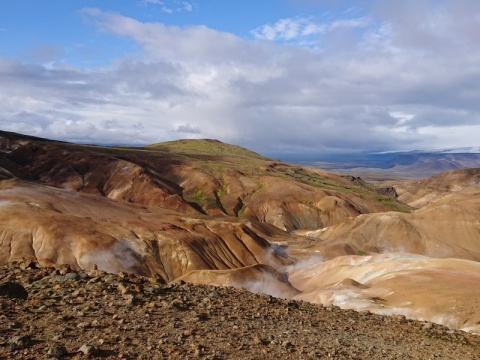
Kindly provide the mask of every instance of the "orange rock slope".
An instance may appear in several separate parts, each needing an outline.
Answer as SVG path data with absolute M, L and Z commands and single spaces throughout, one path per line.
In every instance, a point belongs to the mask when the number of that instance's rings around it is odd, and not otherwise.
M 173 280 L 193 270 L 225 270 L 260 264 L 279 266 L 292 260 L 282 253 L 281 257 L 267 240 L 273 238 L 278 242 L 288 242 L 297 238 L 285 232 L 295 229 L 322 227 L 340 222 L 345 218 L 367 212 L 387 210 L 388 206 L 402 207 L 400 203 L 353 184 L 348 178 L 272 161 L 245 149 L 211 140 L 182 141 L 160 144 L 146 148 L 104 147 L 64 143 L 0 131 L 0 194 L 1 198 L 0 217 L 0 264 L 24 257 L 36 260 L 43 264 L 68 264 L 81 268 L 98 267 L 111 272 L 122 270 L 158 276 L 166 280 Z
M 313 231 L 305 230 L 296 233 L 309 237 L 310 241 L 299 246 L 295 253 L 307 258 L 313 254 L 322 260 L 302 266 L 302 261 L 288 273 L 290 282 L 302 292 L 295 298 L 323 304 L 333 304 L 352 309 L 366 309 L 382 314 L 401 314 L 411 318 L 431 321 L 480 334 L 480 206 L 480 185 L 478 179 L 480 169 L 463 169 L 440 174 L 430 179 L 408 183 L 410 204 L 419 206 L 419 199 L 424 206 L 409 214 L 394 212 L 361 215 L 333 226 Z
M 480 263 L 457 259 L 439 259 L 403 254 L 382 254 L 369 256 L 343 256 L 324 262 L 292 269 L 289 278 L 292 284 L 302 291 L 295 299 L 359 310 L 369 310 L 376 313 L 386 315 L 400 314 L 418 320 L 426 320 L 442 324 L 450 327 L 480 334 Z
M 75 268 L 90 269 L 96 266 L 101 270 L 112 272 L 124 271 L 160 277 L 167 281 L 175 279 L 194 269 L 233 269 L 263 263 L 278 266 L 292 261 L 266 240 L 267 235 L 251 229 L 248 221 L 240 221 L 236 219 L 212 220 L 206 217 L 189 217 L 169 210 L 113 201 L 105 198 L 14 180 L 1 182 L 0 191 L 1 207 L 0 228 L 0 264 L 25 258 L 37 261 L 42 265 L 69 264 Z
M 301 233 L 318 240 L 311 248 L 330 258 L 329 250 L 341 248 L 345 250 L 343 254 L 404 252 L 442 258 L 450 257 L 480 261 L 480 185 L 476 180 L 480 169 L 467 169 L 462 171 L 455 171 L 455 175 L 449 172 L 437 177 L 456 178 L 463 172 L 464 176 L 470 174 L 470 180 L 466 186 L 457 185 L 456 191 L 446 191 L 440 197 L 440 191 L 436 190 L 435 200 L 431 200 L 427 205 L 410 214 L 392 212 L 362 215 L 333 226 L 314 231 L 305 231 Z M 424 195 L 424 187 L 420 187 L 420 192 Z M 454 189 L 453 183 L 449 189 Z

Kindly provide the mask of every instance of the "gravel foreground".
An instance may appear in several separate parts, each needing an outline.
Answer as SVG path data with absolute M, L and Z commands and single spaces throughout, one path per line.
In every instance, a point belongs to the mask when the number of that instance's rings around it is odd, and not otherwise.
M 401 316 L 383 316 L 309 304 L 253 294 L 240 289 L 184 284 L 162 284 L 158 280 L 127 274 L 107 274 L 99 271 L 75 272 L 66 267 L 58 268 L 38 268 L 32 263 L 21 263 L 0 268 L 0 359 L 84 359 L 88 358 L 121 359 L 332 359 L 480 359 L 480 337 L 430 323 L 408 320 Z

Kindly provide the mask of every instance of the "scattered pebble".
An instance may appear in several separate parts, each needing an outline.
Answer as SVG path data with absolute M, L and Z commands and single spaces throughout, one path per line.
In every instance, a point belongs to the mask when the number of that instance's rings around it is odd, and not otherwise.
M 139 276 L 123 273 L 118 276 L 93 270 L 88 274 L 67 269 L 44 269 L 28 265 L 23 269 L 10 265 L 0 269 L 0 279 L 18 284 L 28 292 L 28 298 L 0 296 L 0 359 L 72 359 L 95 358 L 118 359 L 259 359 L 320 359 L 325 358 L 348 359 L 480 359 L 480 337 L 432 323 L 413 321 L 401 316 L 386 317 L 367 312 L 357 312 L 333 306 L 327 307 L 253 294 L 240 289 L 202 285 L 163 283 Z M 60 283 L 56 282 L 58 275 L 65 280 Z

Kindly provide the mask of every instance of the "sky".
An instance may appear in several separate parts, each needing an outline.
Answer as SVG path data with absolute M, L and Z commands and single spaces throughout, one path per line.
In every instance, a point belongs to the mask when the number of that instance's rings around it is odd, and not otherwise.
M 0 129 L 54 139 L 83 143 L 121 145 L 140 145 L 184 138 L 211 138 L 246 147 L 264 154 L 301 153 L 338 153 L 421 150 L 478 146 L 480 135 L 480 0 L 241 0 L 0 0 Z

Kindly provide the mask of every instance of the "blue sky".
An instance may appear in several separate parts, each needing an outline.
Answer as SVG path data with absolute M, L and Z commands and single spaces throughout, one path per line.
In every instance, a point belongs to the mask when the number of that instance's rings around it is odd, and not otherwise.
M 261 1 L 181 0 L 22 0 L 10 1 L 0 0 L 0 129 L 70 141 L 104 144 L 145 144 L 180 138 L 215 138 L 266 153 L 380 151 L 478 146 L 480 131 L 480 48 L 480 2 L 473 0 L 265 0 Z
M 291 18 L 333 17 L 339 12 L 345 12 L 345 8 L 337 6 L 327 6 L 308 1 L 269 0 L 253 1 L 198 0 L 194 1 L 172 0 L 163 1 L 155 0 L 130 0 L 126 1 L 110 0 L 95 1 L 63 0 L 19 0 L 14 2 L 1 0 L 0 24 L 2 24 L 2 54 L 34 62 L 45 60 L 65 61 L 79 65 L 92 66 L 92 62 L 100 65 L 113 61 L 120 56 L 125 56 L 135 51 L 135 44 L 127 39 L 103 33 L 90 24 L 84 13 L 85 9 L 97 9 L 124 15 L 146 23 L 161 23 L 174 26 L 203 25 L 219 31 L 231 33 L 246 39 L 255 38 L 251 31 L 267 23 L 273 24 L 280 19 Z M 92 59 L 92 54 L 96 54 L 98 58 Z

